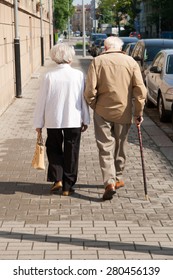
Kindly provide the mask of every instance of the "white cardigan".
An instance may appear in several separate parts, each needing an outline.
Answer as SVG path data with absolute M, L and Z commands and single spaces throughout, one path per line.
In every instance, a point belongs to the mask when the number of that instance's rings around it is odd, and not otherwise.
M 88 125 L 90 121 L 89 110 L 88 106 L 84 98 L 84 74 L 79 70 L 73 68 L 68 64 L 60 64 L 53 70 L 47 73 L 44 77 L 38 95 L 34 116 L 34 127 L 37 128 L 66 128 L 81 127 L 82 122 L 86 125 Z

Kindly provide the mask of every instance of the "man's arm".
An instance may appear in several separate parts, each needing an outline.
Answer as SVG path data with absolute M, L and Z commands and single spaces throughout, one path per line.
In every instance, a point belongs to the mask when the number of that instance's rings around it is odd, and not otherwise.
M 95 68 L 94 64 L 94 60 L 93 60 L 90 65 L 88 71 L 87 76 L 85 89 L 84 96 L 86 101 L 90 107 L 94 110 L 96 105 L 97 97 L 97 80 Z
M 139 116 L 140 118 L 140 124 L 143 120 L 143 117 L 142 119 L 143 114 L 143 110 L 144 108 L 147 91 L 147 90 L 144 84 L 140 69 L 138 64 L 135 62 L 134 70 L 133 75 L 133 88 L 134 106 L 134 115 L 136 123 L 139 122 Z

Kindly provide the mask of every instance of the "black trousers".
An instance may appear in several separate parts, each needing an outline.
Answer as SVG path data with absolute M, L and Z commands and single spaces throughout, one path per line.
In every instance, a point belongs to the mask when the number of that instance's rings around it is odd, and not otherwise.
M 62 129 L 47 129 L 46 151 L 48 160 L 48 166 L 47 181 L 55 182 L 59 181 L 63 181 L 63 191 L 67 191 L 75 184 L 77 180 L 78 168 L 79 154 L 81 134 L 81 128 L 64 128 Z

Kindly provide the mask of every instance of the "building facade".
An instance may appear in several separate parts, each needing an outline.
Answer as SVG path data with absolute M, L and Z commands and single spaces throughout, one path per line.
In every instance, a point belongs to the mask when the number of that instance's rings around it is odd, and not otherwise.
M 83 7 L 82 5 L 78 5 L 76 6 L 75 7 L 75 12 L 71 19 L 71 27 L 73 32 L 80 31 L 82 32 L 83 30 Z M 93 24 L 93 22 L 91 16 L 91 6 L 92 5 L 88 4 L 84 6 L 85 10 L 85 29 L 86 33 L 91 32 L 92 32 Z
M 8 0 L 6 1 L 0 0 L 0 83 L 1 87 L 0 98 L 0 116 L 11 103 L 17 95 L 16 83 L 21 83 L 21 91 L 34 72 L 43 64 L 45 58 L 49 55 L 49 51 L 51 46 L 53 37 L 52 18 L 53 0 Z M 16 57 L 15 41 L 17 42 L 20 52 L 18 52 L 19 57 Z M 16 63 L 20 66 L 16 72 Z

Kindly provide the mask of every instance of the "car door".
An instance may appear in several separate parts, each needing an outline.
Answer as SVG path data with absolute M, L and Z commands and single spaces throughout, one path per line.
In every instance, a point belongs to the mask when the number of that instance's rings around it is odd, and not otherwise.
M 154 101 L 155 105 L 157 104 L 158 93 L 159 85 L 160 87 L 161 77 L 162 73 L 157 73 L 150 70 L 149 70 L 147 74 L 147 86 L 149 93 L 150 98 Z M 151 68 L 156 67 L 158 69 L 163 69 L 164 55 L 161 53 L 159 53 L 156 57 L 151 65 L 150 69 L 153 69 Z

